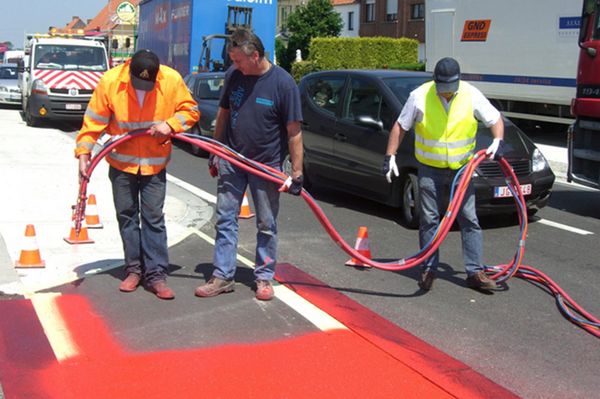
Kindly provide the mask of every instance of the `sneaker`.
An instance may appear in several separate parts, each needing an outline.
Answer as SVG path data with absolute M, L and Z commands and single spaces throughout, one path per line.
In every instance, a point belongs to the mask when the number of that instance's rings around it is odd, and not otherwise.
M 214 276 L 213 275 L 207 283 L 196 288 L 195 295 L 199 297 L 210 297 L 218 295 L 222 293 L 226 293 L 234 291 L 234 280 L 224 280 Z
M 432 289 L 432 286 L 436 276 L 434 271 L 425 271 L 423 272 L 422 272 L 420 280 L 418 284 L 421 289 L 425 291 L 428 291 Z
M 139 274 L 133 273 L 129 273 L 125 279 L 121 283 L 119 287 L 119 290 L 123 292 L 132 292 L 136 290 L 139 285 L 141 280 L 141 276 Z
M 266 301 L 272 300 L 274 296 L 274 292 L 273 287 L 271 281 L 265 280 L 256 280 L 256 293 L 255 297 L 259 300 Z
M 482 271 L 467 277 L 466 282 L 467 286 L 470 288 L 488 290 L 496 289 L 498 287 L 495 281 L 491 279 Z

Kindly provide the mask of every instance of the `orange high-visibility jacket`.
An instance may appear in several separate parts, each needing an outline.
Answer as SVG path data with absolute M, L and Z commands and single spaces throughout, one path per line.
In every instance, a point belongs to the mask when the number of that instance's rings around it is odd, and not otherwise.
M 118 136 L 137 129 L 145 129 L 155 124 L 165 121 L 177 133 L 182 132 L 192 127 L 198 120 L 200 115 L 197 105 L 179 73 L 171 68 L 161 65 L 156 79 L 154 90 L 146 92 L 142 108 L 139 104 L 136 91 L 130 82 L 129 61 L 106 72 L 95 89 L 84 116 L 83 125 L 76 139 L 75 156 L 91 153 L 94 145 L 102 133 Z M 115 168 L 128 173 L 147 175 L 157 174 L 166 167 L 170 157 L 172 147 L 170 142 L 163 144 L 164 138 L 145 135 L 128 141 L 118 146 L 106 156 L 108 163 Z

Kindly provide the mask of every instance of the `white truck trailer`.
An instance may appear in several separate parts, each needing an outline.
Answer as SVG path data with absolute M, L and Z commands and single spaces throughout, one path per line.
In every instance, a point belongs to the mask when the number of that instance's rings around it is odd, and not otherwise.
M 582 0 L 426 0 L 426 70 L 433 71 L 436 61 L 447 56 L 454 57 L 461 65 L 462 78 L 478 87 L 507 117 L 555 123 L 571 124 L 574 120 L 570 112 L 570 105 L 576 93 L 576 75 L 579 50 L 578 39 Z

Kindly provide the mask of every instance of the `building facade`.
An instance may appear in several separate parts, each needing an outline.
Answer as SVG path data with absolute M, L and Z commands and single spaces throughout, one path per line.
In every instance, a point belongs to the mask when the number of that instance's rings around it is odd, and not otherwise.
M 360 19 L 360 12 L 361 6 L 359 0 L 332 0 L 332 3 L 336 12 L 340 15 L 343 22 L 343 27 L 340 33 L 341 37 L 359 37 Z
M 360 22 L 359 35 L 363 37 L 383 36 L 400 38 L 399 37 L 413 38 L 419 41 L 419 59 L 424 61 L 425 23 L 425 0 L 359 0 L 360 4 Z

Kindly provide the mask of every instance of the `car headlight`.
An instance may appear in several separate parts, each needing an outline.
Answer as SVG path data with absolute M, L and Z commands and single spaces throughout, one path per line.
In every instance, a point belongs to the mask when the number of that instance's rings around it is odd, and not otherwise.
M 538 172 L 543 170 L 548 167 L 549 167 L 548 163 L 543 155 L 540 150 L 536 148 L 533 152 L 532 159 L 532 171 L 534 172 Z
M 39 94 L 46 95 L 48 94 L 48 90 L 46 84 L 40 79 L 38 79 L 33 82 L 32 88 L 32 92 Z
M 0 92 L 8 92 L 8 88 L 4 86 L 0 86 Z

